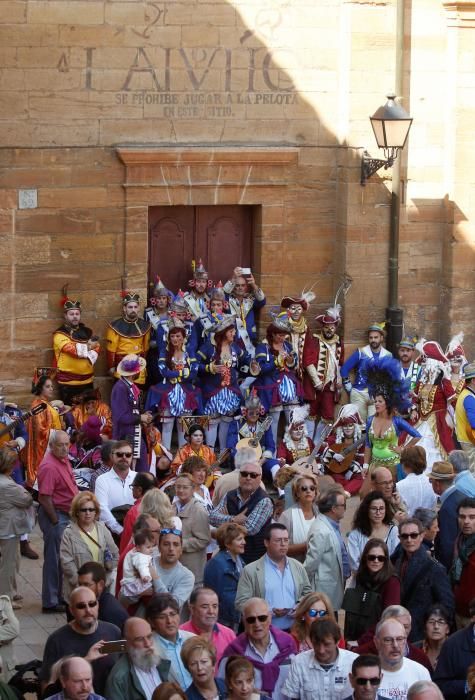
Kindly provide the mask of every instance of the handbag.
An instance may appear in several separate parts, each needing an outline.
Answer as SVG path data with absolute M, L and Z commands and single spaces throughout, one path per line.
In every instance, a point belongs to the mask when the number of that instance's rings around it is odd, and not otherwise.
M 345 591 L 342 606 L 345 611 L 344 637 L 348 640 L 356 640 L 379 620 L 382 610 L 382 601 L 379 592 L 369 590 L 358 585 L 354 588 L 349 588 Z

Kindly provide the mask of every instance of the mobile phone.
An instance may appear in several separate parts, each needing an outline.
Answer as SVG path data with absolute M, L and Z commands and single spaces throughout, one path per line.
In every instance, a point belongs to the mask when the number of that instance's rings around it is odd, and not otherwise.
M 122 653 L 126 652 L 127 646 L 127 640 L 115 640 L 113 641 L 108 641 L 103 644 L 100 648 L 100 652 L 104 654 L 117 653 Z
M 241 272 L 243 276 L 250 276 L 251 274 L 251 268 L 247 267 L 245 268 L 241 268 Z

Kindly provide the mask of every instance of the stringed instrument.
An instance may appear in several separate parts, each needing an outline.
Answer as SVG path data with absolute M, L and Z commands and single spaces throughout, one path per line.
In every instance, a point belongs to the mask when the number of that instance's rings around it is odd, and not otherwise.
M 328 470 L 336 474 L 341 474 L 348 470 L 354 458 L 354 456 L 357 451 L 365 442 L 365 438 L 364 436 L 357 441 L 345 447 L 343 443 L 332 445 L 330 449 L 335 452 L 343 456 L 345 458 L 340 462 L 334 459 L 333 459 L 326 465 L 325 465 Z
M 47 409 L 47 402 L 42 402 L 29 411 L 24 413 L 17 418 L 11 420 L 10 424 L 7 424 L 0 420 L 0 430 L 0 447 L 12 439 L 13 432 L 16 426 L 29 420 L 30 418 L 43 412 Z
M 308 470 L 313 473 L 313 467 L 312 463 L 317 455 L 322 445 L 331 431 L 333 427 L 333 423 L 328 423 L 323 429 L 319 439 L 311 453 L 307 456 L 301 457 L 294 461 L 292 465 L 291 464 L 291 469 L 301 472 Z
M 260 440 L 272 424 L 272 416 L 267 416 L 256 431 L 254 436 L 246 438 L 241 438 L 237 443 L 235 447 L 236 450 L 241 449 L 245 447 L 250 447 L 254 449 L 256 453 L 257 459 L 261 460 L 262 454 L 262 448 L 260 444 Z

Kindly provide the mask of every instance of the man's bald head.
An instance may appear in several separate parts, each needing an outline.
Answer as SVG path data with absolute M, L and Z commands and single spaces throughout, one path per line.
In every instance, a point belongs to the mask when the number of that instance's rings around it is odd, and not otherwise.
M 373 489 L 382 492 L 384 497 L 388 500 L 391 496 L 393 491 L 394 484 L 392 474 L 390 470 L 384 467 L 379 467 L 371 472 L 371 482 Z
M 433 681 L 424 680 L 422 681 L 418 681 L 409 688 L 407 696 L 407 700 L 444 700 L 444 697 L 437 685 Z

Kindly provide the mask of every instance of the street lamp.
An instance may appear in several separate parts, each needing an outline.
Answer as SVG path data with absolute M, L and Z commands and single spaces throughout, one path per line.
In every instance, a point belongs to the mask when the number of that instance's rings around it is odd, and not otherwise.
M 402 107 L 395 102 L 397 96 L 389 94 L 385 105 L 381 106 L 370 119 L 374 134 L 379 148 L 383 149 L 385 160 L 371 158 L 368 152 L 364 151 L 362 159 L 360 185 L 365 186 L 367 180 L 382 167 L 386 169 L 392 166 L 400 151 L 405 145 L 413 120 Z

